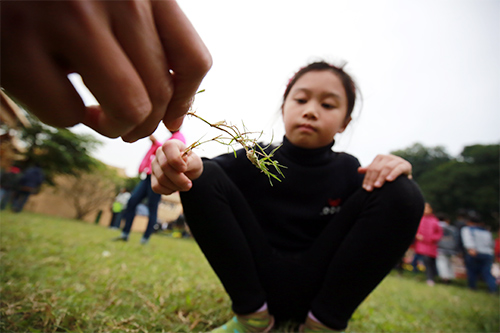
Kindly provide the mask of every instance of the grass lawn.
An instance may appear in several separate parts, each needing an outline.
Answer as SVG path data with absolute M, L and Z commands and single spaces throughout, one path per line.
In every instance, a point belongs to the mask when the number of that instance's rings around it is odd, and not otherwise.
M 189 239 L 178 239 L 154 235 L 147 246 L 139 245 L 141 234 L 132 234 L 129 242 L 111 242 L 112 238 L 119 235 L 118 231 L 82 222 L 27 213 L 14 214 L 9 212 L 1 212 L 0 220 L 0 332 L 205 332 L 225 322 L 232 316 L 229 299 L 194 241 Z M 484 286 L 477 293 L 466 289 L 464 281 L 457 286 L 437 285 L 430 289 L 421 275 L 391 273 L 365 301 L 355 313 L 350 323 L 348 332 L 499 332 L 499 296 L 488 294 Z M 275 332 L 294 331 L 294 323 L 279 328 Z

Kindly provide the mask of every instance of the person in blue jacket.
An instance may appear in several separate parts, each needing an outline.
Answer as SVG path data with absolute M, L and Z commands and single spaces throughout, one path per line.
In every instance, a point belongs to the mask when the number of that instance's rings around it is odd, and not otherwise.
M 12 204 L 12 211 L 17 212 L 21 212 L 29 198 L 33 194 L 38 193 L 40 187 L 45 179 L 44 173 L 42 169 L 39 164 L 35 164 L 29 167 L 23 172 L 21 177 L 19 181 L 17 189 L 13 195 Z

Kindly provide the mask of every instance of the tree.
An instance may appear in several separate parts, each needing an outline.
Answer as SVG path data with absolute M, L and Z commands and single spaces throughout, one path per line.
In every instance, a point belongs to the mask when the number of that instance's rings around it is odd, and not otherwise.
M 423 156 L 423 159 L 417 159 L 417 168 L 427 165 L 425 169 L 420 169 L 417 181 L 423 192 L 426 200 L 431 203 L 435 211 L 445 212 L 454 217 L 459 209 L 474 210 L 480 213 L 484 222 L 494 227 L 498 224 L 499 204 L 500 200 L 499 191 L 500 145 L 494 144 L 492 145 L 474 145 L 465 147 L 460 155 L 456 158 L 451 158 L 445 162 L 445 156 L 434 148 L 427 148 L 420 145 L 416 151 L 420 151 L 419 157 Z M 412 149 L 405 149 L 406 153 Z M 434 156 L 435 160 L 429 158 Z
M 123 179 L 117 175 L 116 171 L 99 162 L 91 171 L 80 171 L 75 175 L 65 175 L 58 184 L 57 189 L 63 193 L 70 201 L 75 209 L 75 219 L 82 219 L 89 214 L 97 210 L 107 203 L 111 204 L 116 195 L 116 190 L 119 185 L 124 183 Z
M 499 193 L 500 145 L 476 145 L 465 147 L 458 159 L 448 163 L 426 174 L 421 180 L 421 186 L 425 193 L 428 193 L 432 199 L 440 208 L 454 213 L 461 208 L 470 209 L 479 212 L 485 222 L 493 226 L 498 222 L 498 216 L 500 197 Z
M 97 160 L 90 156 L 90 152 L 98 146 L 101 142 L 89 135 L 76 134 L 67 129 L 58 129 L 45 125 L 30 116 L 31 127 L 22 128 L 20 135 L 20 139 L 24 143 L 26 150 L 23 154 L 29 163 L 35 163 L 41 166 L 45 173 L 46 179 L 49 184 L 54 185 L 54 176 L 58 174 L 72 175 L 76 175 L 83 171 L 89 171 L 97 164 Z
M 436 168 L 440 165 L 450 161 L 452 158 L 446 151 L 444 147 L 439 146 L 431 148 L 425 147 L 421 143 L 416 143 L 407 149 L 390 152 L 393 154 L 401 157 L 408 161 L 412 164 L 412 175 L 417 182 L 425 172 Z

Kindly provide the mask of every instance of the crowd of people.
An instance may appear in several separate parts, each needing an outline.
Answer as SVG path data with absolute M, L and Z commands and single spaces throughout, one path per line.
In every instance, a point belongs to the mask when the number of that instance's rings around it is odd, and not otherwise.
M 454 224 L 446 213 L 434 213 L 431 204 L 426 202 L 423 215 L 414 242 L 411 247 L 413 254 L 412 267 L 413 271 L 419 271 L 418 264 L 422 261 L 426 277 L 426 281 L 429 286 L 433 286 L 437 280 L 446 284 L 452 283 L 456 278 L 456 261 L 461 262 L 465 266 L 468 288 L 477 290 L 478 279 L 482 278 L 490 292 L 495 293 L 500 282 L 500 276 L 492 275 L 492 267 L 495 262 L 500 262 L 500 245 L 498 236 L 494 241 L 492 233 L 482 221 L 478 213 L 474 211 L 462 212 L 457 213 L 457 219 Z

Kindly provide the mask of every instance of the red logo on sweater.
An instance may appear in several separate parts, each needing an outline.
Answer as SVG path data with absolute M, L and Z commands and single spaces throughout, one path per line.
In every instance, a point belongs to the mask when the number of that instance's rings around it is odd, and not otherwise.
M 324 207 L 323 208 L 320 214 L 322 216 L 328 215 L 332 215 L 340 211 L 341 207 L 341 199 L 339 198 L 337 199 L 328 199 L 328 205 Z
M 340 206 L 341 200 L 340 198 L 336 199 L 328 199 L 328 202 L 329 206 L 333 207 L 337 207 Z

